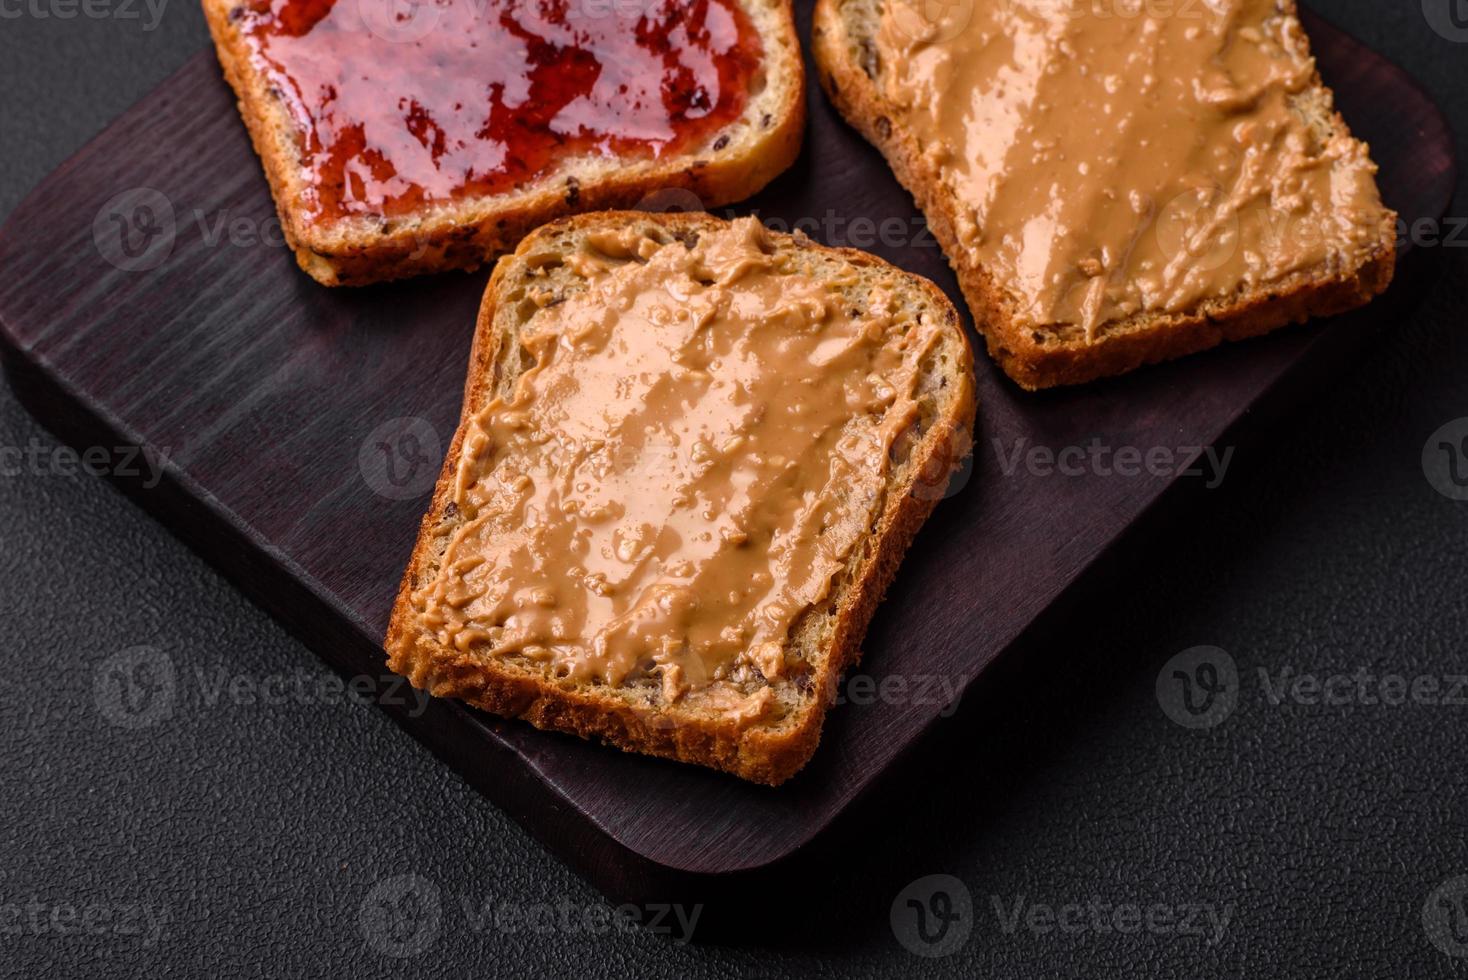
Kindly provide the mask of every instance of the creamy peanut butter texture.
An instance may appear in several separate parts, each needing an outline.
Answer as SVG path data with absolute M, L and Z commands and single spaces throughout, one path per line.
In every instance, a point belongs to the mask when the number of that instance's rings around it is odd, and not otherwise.
M 989 271 L 1017 325 L 1093 337 L 1108 323 L 1142 313 L 1173 313 L 1317 268 L 1332 272 L 1359 264 L 1381 240 L 1391 217 L 1380 201 L 1365 145 L 1329 131 L 1324 104 L 1310 95 L 1315 70 L 1299 20 L 1272 0 L 887 0 L 877 34 L 878 85 L 956 199 L 956 236 L 968 259 Z
M 540 307 L 519 334 L 523 350 L 533 361 L 505 396 L 495 398 L 468 424 L 453 498 L 462 521 L 451 535 L 437 575 L 412 597 L 423 623 L 445 643 L 474 656 L 518 658 L 572 682 L 659 684 L 664 699 L 705 704 L 743 722 L 764 716 L 774 704 L 770 683 L 802 670 L 788 641 L 802 614 L 830 596 L 834 580 L 878 519 L 894 440 L 917 419 L 916 389 L 922 360 L 939 339 L 937 329 L 901 313 L 891 295 L 875 289 L 856 310 L 837 291 L 844 281 L 789 272 L 752 218 L 665 245 L 637 233 L 603 234 L 569 259 L 588 287 L 568 298 L 536 293 Z

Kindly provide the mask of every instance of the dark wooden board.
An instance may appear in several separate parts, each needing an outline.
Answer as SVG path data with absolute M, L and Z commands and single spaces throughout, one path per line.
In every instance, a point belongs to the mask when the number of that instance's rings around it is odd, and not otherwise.
M 487 274 L 453 274 L 355 291 L 328 291 L 305 277 L 274 239 L 272 201 L 211 51 L 203 52 L 45 181 L 14 213 L 0 237 L 0 308 L 7 369 L 20 396 L 57 435 L 79 445 L 145 444 L 169 459 L 165 480 L 154 488 L 128 483 L 128 491 L 346 674 L 382 676 L 381 635 L 428 493 L 397 491 L 374 455 L 383 441 L 405 478 L 433 472 L 456 419 L 474 312 Z M 1006 475 L 995 445 L 1079 446 L 1190 447 L 1213 445 L 1288 374 L 1369 328 L 1384 306 L 1325 325 L 1312 325 L 1082 389 L 1024 395 L 979 356 L 980 419 L 974 468 L 921 534 L 869 632 L 863 671 L 875 678 L 938 679 L 962 690 L 1157 500 L 1175 476 Z M 893 697 L 834 709 L 815 761 L 791 783 L 775 791 L 697 768 L 638 757 L 489 717 L 449 701 L 422 706 L 385 692 L 386 710 L 551 847 L 611 892 L 636 876 L 724 873 L 765 867 L 799 849 L 873 781 L 943 710 L 941 697 Z M 1452 144 L 1441 115 L 1405 74 L 1313 16 L 1308 21 L 1322 69 L 1353 129 L 1372 143 L 1387 200 L 1409 221 L 1442 215 L 1454 186 Z M 831 244 L 861 244 L 871 228 L 852 219 L 897 217 L 910 229 L 916 213 L 875 152 L 841 122 L 812 83 L 806 150 L 794 168 L 747 206 L 780 228 L 797 223 Z M 932 239 L 902 234 L 871 249 L 940 283 L 958 301 L 955 283 Z M 139 269 L 118 249 L 117 218 L 165 230 Z M 419 418 L 417 452 L 384 422 Z M 133 205 L 154 203 L 151 223 Z

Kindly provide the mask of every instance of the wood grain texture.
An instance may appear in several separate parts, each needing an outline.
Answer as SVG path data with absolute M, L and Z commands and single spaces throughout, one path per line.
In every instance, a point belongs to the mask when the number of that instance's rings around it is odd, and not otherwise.
M 442 452 L 454 430 L 477 303 L 488 274 L 452 274 L 356 291 L 325 290 L 301 274 L 279 240 L 267 187 L 211 52 L 204 52 L 58 170 L 18 208 L 0 236 L 0 312 L 8 373 L 27 404 L 62 438 L 79 445 L 145 444 L 171 461 L 163 484 L 127 490 L 347 675 L 382 676 L 380 638 L 430 487 L 404 499 L 370 466 L 375 430 L 393 418 L 421 418 L 440 443 L 413 452 L 390 432 L 386 449 L 403 461 Z M 1219 444 L 1234 423 L 1290 374 L 1369 332 L 1382 306 L 1346 318 L 1300 328 L 1082 389 L 1027 395 L 979 357 L 980 412 L 974 464 L 920 535 L 868 634 L 862 671 L 876 678 L 937 679 L 960 688 L 972 680 L 1159 498 L 1173 476 L 1006 476 L 995 448 L 1015 445 L 1177 447 Z M 388 694 L 385 705 L 405 726 L 577 868 L 611 891 L 628 878 L 760 869 L 796 851 L 877 778 L 943 709 L 939 698 L 838 705 L 813 762 L 792 782 L 774 791 L 700 769 L 620 753 L 436 701 L 422 713 Z M 1354 132 L 1371 143 L 1386 201 L 1410 223 L 1442 214 L 1455 180 L 1451 141 L 1439 112 L 1403 73 L 1314 17 L 1306 16 L 1321 68 Z M 918 228 L 916 213 L 873 149 L 843 124 L 810 85 L 811 119 L 804 153 L 793 169 L 744 207 L 783 228 L 797 222 L 829 245 L 867 245 L 862 217 Z M 120 193 L 144 187 L 156 190 L 172 212 L 173 235 L 150 270 L 119 268 L 114 216 L 136 221 L 137 194 L 109 206 Z M 929 237 L 903 233 L 870 249 L 960 296 L 943 257 Z M 363 759 L 364 778 L 391 780 Z M 169 225 L 156 210 L 148 227 Z

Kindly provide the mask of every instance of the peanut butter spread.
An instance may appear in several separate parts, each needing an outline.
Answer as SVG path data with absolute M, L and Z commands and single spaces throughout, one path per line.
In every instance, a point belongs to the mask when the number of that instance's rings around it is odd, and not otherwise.
M 1330 129 L 1330 109 L 1315 87 L 1315 66 L 1292 4 L 1272 0 L 886 0 L 877 34 L 878 85 L 956 200 L 956 236 L 969 261 L 989 271 L 1017 325 L 1093 337 L 1108 323 L 1141 314 L 1178 312 L 1313 269 L 1334 275 L 1359 265 L 1383 240 L 1391 218 L 1381 204 L 1365 145 Z
M 435 577 L 413 596 L 423 622 L 443 642 L 475 657 L 517 659 L 567 683 L 646 684 L 668 701 L 695 705 L 747 724 L 776 706 L 771 683 L 804 670 L 789 640 L 802 614 L 830 596 L 834 582 L 879 517 L 894 441 L 918 419 L 917 388 L 924 360 L 939 339 L 938 328 L 902 312 L 891 293 L 874 286 L 857 309 L 839 291 L 856 280 L 852 270 L 815 277 L 790 269 L 791 254 L 777 254 L 757 220 L 743 219 L 723 229 L 662 244 L 640 233 L 594 233 L 566 262 L 587 284 L 569 298 L 531 289 L 536 311 L 518 335 L 529 366 L 468 423 L 452 499 L 459 516 Z

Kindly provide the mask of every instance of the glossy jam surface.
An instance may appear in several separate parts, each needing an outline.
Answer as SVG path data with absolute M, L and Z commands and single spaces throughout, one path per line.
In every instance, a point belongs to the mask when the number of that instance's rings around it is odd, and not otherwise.
M 394 216 L 431 204 L 515 189 L 575 154 L 666 156 L 705 139 L 743 113 L 761 56 L 758 33 L 732 0 L 422 0 L 254 0 L 236 10 L 236 21 L 249 44 L 255 67 L 285 102 L 299 129 L 308 185 L 299 204 L 310 221 L 360 215 Z

